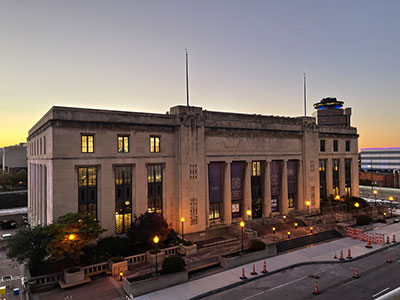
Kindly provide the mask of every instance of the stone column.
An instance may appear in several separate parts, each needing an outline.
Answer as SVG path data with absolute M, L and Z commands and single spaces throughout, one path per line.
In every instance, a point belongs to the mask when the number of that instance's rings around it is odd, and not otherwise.
M 229 225 L 232 223 L 232 211 L 231 190 L 231 162 L 225 162 L 224 179 L 224 201 L 223 210 L 224 208 L 223 220 L 224 224 Z
M 351 163 L 351 192 L 352 196 L 357 197 L 359 197 L 359 175 L 358 160 L 358 156 L 356 155 L 354 156 L 353 157 Z
M 268 160 L 264 162 L 265 168 L 264 167 L 263 188 L 263 200 L 262 207 L 263 211 L 262 216 L 263 218 L 270 217 L 271 215 L 271 191 L 270 170 L 270 160 L 269 162 Z
M 40 198 L 39 197 L 39 165 L 37 164 L 35 164 L 35 214 L 35 227 L 38 223 L 39 219 L 39 208 L 38 210 Z
M 297 210 L 299 211 L 303 211 L 305 206 L 305 203 L 303 187 L 303 168 L 302 161 L 300 160 L 298 161 L 297 170 Z
M 245 164 L 244 180 L 243 193 L 243 202 L 242 217 L 247 220 L 248 220 L 247 211 L 248 209 L 252 210 L 252 205 L 251 184 L 251 161 L 246 161 Z
M 326 183 L 327 195 L 328 197 L 333 194 L 333 182 L 332 159 L 330 158 L 327 159 L 326 168 Z
M 345 160 L 342 156 L 339 161 L 339 192 L 340 196 L 345 196 L 346 192 L 345 194 Z
M 287 163 L 287 159 L 283 160 L 282 176 L 281 181 L 281 206 L 281 214 L 283 215 L 287 215 L 288 213 L 288 182 Z

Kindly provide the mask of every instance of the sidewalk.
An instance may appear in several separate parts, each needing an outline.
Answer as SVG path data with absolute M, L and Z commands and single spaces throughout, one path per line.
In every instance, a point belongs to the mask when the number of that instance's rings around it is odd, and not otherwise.
M 333 258 L 335 254 L 339 256 L 342 249 L 346 258 L 348 249 L 351 249 L 352 257 L 357 257 L 377 250 L 386 246 L 373 244 L 373 248 L 369 249 L 365 247 L 366 243 L 355 239 L 346 238 L 341 239 L 307 248 L 268 258 L 267 261 L 267 270 L 272 271 L 303 262 L 317 261 L 338 261 Z M 251 276 L 250 273 L 252 271 L 253 263 L 231 269 L 215 274 L 168 288 L 137 297 L 134 299 L 147 300 L 165 300 L 169 299 L 182 300 L 188 299 L 216 289 L 221 288 L 240 281 L 241 271 L 244 266 L 247 278 L 258 276 Z M 396 240 L 400 241 L 400 223 L 389 225 L 383 224 L 375 228 L 372 232 L 385 234 L 385 242 L 387 234 L 392 240 L 392 235 L 396 233 Z M 263 267 L 264 260 L 255 262 L 256 270 L 259 274 Z

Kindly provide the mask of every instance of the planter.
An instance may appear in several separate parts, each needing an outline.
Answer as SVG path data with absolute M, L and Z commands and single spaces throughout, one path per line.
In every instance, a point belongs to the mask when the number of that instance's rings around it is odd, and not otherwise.
M 85 280 L 85 276 L 84 271 L 82 267 L 72 267 L 74 268 L 71 268 L 64 270 L 63 274 L 63 278 L 66 285 L 72 285 L 79 282 L 83 282 Z M 75 268 L 78 270 L 74 272 L 68 272 L 72 269 L 76 269 Z
M 179 250 L 184 253 L 185 256 L 188 256 L 193 255 L 197 253 L 197 245 L 195 244 L 188 246 L 182 245 L 184 244 L 179 244 L 180 247 Z
M 151 253 L 150 251 L 146 251 L 146 259 L 150 264 L 155 265 L 156 257 L 156 255 Z M 165 255 L 164 251 L 162 251 L 157 253 L 157 264 L 161 264 L 163 261 L 165 257 Z
M 128 261 L 126 260 L 121 260 L 117 261 L 109 260 L 108 263 L 108 268 L 111 272 L 113 276 L 119 276 L 120 274 L 120 272 L 126 272 L 128 269 Z
M 123 288 L 127 295 L 137 296 L 152 292 L 158 290 L 162 289 L 178 284 L 188 281 L 188 273 L 185 269 L 185 271 L 156 276 L 151 278 L 133 282 L 129 282 L 129 278 L 125 278 L 123 281 Z
M 240 254 L 237 256 L 227 258 L 222 256 L 219 256 L 220 265 L 224 268 L 232 268 L 252 262 L 276 255 L 277 253 L 276 246 L 275 244 L 266 245 L 266 249 L 258 251 L 244 254 Z

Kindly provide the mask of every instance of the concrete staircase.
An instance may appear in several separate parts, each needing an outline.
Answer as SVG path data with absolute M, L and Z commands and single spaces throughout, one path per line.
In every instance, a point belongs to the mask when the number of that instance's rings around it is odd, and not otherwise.
M 279 242 L 276 245 L 278 254 L 279 253 L 280 253 L 288 251 L 294 249 L 312 244 L 314 244 L 334 239 L 341 238 L 342 236 L 335 230 L 329 230 L 331 231 L 326 231 L 314 234 L 309 234 L 309 235 L 291 239 L 286 240 Z

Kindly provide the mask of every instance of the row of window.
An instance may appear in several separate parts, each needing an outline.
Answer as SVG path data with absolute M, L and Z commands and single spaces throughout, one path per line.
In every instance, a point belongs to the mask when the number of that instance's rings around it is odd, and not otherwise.
M 115 222 L 116 234 L 120 234 L 126 232 L 130 227 L 132 220 L 132 166 L 119 166 L 115 168 Z M 97 218 L 98 191 L 97 188 L 97 167 L 82 167 L 78 169 L 78 212 L 86 214 L 91 214 Z M 162 213 L 162 197 L 163 193 L 162 164 L 147 165 L 148 183 L 148 211 L 153 212 Z
M 46 155 L 46 136 L 44 136 L 29 143 L 29 153 L 31 156 L 34 155 Z
M 329 196 L 329 194 L 336 195 L 340 194 L 339 182 L 340 172 L 339 174 L 340 168 L 344 167 L 345 173 L 345 188 L 346 196 L 351 196 L 351 169 L 352 159 L 344 159 L 344 166 L 340 166 L 340 159 L 332 159 L 332 170 L 327 170 L 327 159 L 323 159 L 319 161 L 319 167 L 320 189 L 320 195 L 321 199 L 325 197 Z M 332 172 L 332 192 L 327 190 L 327 172 Z
M 338 152 L 339 146 L 339 140 L 333 140 L 333 152 Z M 320 152 L 325 152 L 326 150 L 325 144 L 326 146 L 325 140 L 320 140 Z M 350 140 L 346 140 L 345 143 L 345 150 L 346 152 L 350 152 L 351 150 L 351 146 Z
M 94 144 L 95 136 L 93 135 L 82 135 L 81 138 L 81 152 L 84 153 L 94 153 L 95 149 L 94 148 Z M 117 138 L 117 152 L 120 153 L 129 153 L 130 151 L 129 144 L 130 136 L 128 135 L 118 135 Z M 149 141 L 149 149 L 151 153 L 159 153 L 160 151 L 160 137 L 158 136 L 150 136 Z

